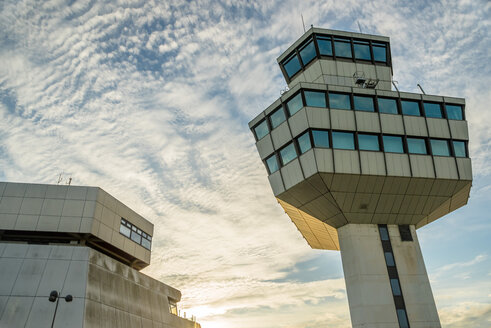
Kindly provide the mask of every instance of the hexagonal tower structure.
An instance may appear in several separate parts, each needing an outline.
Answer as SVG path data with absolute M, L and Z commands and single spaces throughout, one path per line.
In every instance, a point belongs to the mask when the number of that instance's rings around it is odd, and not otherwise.
M 472 183 L 471 161 L 468 155 L 468 128 L 465 119 L 465 100 L 460 98 L 392 91 L 392 67 L 389 37 L 378 36 L 316 28 L 311 28 L 277 59 L 288 86 L 279 98 L 248 124 L 256 139 L 258 152 L 267 169 L 269 181 L 276 198 L 311 247 L 317 249 L 340 250 L 341 254 L 352 323 L 353 327 L 439 327 L 440 323 L 416 233 L 417 229 L 466 204 Z

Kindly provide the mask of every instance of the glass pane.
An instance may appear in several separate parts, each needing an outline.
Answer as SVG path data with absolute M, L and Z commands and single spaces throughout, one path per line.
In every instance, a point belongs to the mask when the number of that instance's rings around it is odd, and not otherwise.
M 312 147 L 311 144 L 309 132 L 307 132 L 305 133 L 297 139 L 300 150 L 300 151 L 302 154 L 309 150 Z
M 406 311 L 403 309 L 397 309 L 397 313 L 399 325 L 399 328 L 409 328 L 409 326 L 407 318 Z
M 145 238 L 143 238 L 141 244 L 143 247 L 149 250 L 151 249 L 151 245 L 150 241 Z
M 288 100 L 287 106 L 291 117 L 294 114 L 303 107 L 303 102 L 301 97 L 301 93 L 299 93 L 293 98 L 289 101 Z
M 280 108 L 278 109 L 270 115 L 270 119 L 271 125 L 273 129 L 280 125 L 280 124 L 286 120 L 286 117 L 284 112 L 282 108 Z
M 293 54 L 283 65 L 284 68 L 289 78 L 290 77 L 291 77 L 297 73 L 301 68 L 300 62 L 297 57 L 296 54 Z
M 356 59 L 371 60 L 370 48 L 368 44 L 357 44 L 355 41 L 354 46 L 355 57 Z
M 317 42 L 320 54 L 323 55 L 333 56 L 332 47 L 331 38 L 323 38 L 317 37 Z
M 465 144 L 463 141 L 453 141 L 453 145 L 454 151 L 456 157 L 466 157 L 466 153 Z
M 375 46 L 374 44 L 373 48 L 374 60 L 380 62 L 386 62 L 387 58 L 386 57 L 386 47 L 384 46 Z
M 335 51 L 337 57 L 341 57 L 352 58 L 351 46 L 350 42 L 334 41 Z
M 390 252 L 385 252 L 384 255 L 385 253 L 385 258 L 387 266 L 391 267 L 394 266 L 395 266 L 394 257 L 393 259 L 393 254 Z
M 384 151 L 387 152 L 400 153 L 404 153 L 403 142 L 402 144 L 402 139 L 401 137 L 393 136 L 383 136 Z
M 401 102 L 402 112 L 403 114 L 408 115 L 416 116 L 420 116 L 419 105 L 419 103 L 415 101 L 408 101 L 402 100 Z
M 315 45 L 314 44 L 312 40 L 300 50 L 300 54 L 303 64 L 306 65 L 316 57 Z
M 349 95 L 345 94 L 343 94 L 329 93 L 329 107 L 335 109 L 351 109 Z
M 398 279 L 390 279 L 391 287 L 392 287 L 392 291 L 394 296 L 400 296 L 401 294 L 401 292 Z
M 330 147 L 329 142 L 329 136 L 328 131 L 316 130 L 312 130 L 313 138 L 314 142 L 314 146 L 317 147 L 329 148 Z
M 386 241 L 390 240 L 389 239 L 388 232 L 386 227 L 379 227 L 380 237 L 381 235 L 381 240 Z
M 379 145 L 378 136 L 374 135 L 360 134 L 358 134 L 359 149 L 362 150 L 366 150 L 379 151 L 380 149 Z
M 293 143 L 289 145 L 281 150 L 280 151 L 280 155 L 282 163 L 285 165 L 289 162 L 296 158 L 297 156 Z
M 441 109 L 440 104 L 434 103 L 428 103 L 424 102 L 423 105 L 425 112 L 426 117 L 435 118 L 443 118 Z
M 448 119 L 455 120 L 463 120 L 463 117 L 462 106 L 456 105 L 445 105 Z
M 326 100 L 325 93 L 323 92 L 304 91 L 305 94 L 306 106 L 317 107 L 327 107 L 326 104 Z
M 432 150 L 432 154 L 435 156 L 450 156 L 450 151 L 449 149 L 447 140 L 442 140 L 430 139 L 430 142 Z
M 139 244 L 141 243 L 141 235 L 137 233 L 134 231 L 132 231 L 131 234 L 131 239 L 135 242 Z
M 383 98 L 378 98 L 378 100 L 379 112 L 383 113 L 398 114 L 397 105 L 397 103 L 395 99 Z
M 416 154 L 427 154 L 426 146 L 425 141 L 424 139 L 408 138 L 407 137 L 408 149 L 409 153 Z
M 130 238 L 131 230 L 127 227 L 125 225 L 121 225 L 120 228 L 120 233 L 129 238 Z
M 356 110 L 365 111 L 369 111 L 373 112 L 375 111 L 374 107 L 373 98 L 369 97 L 361 96 L 354 96 L 354 109 Z
M 355 149 L 354 142 L 354 138 L 353 133 L 345 132 L 332 132 L 333 144 L 333 148 L 354 150 Z
M 269 129 L 266 121 L 264 121 L 258 125 L 254 128 L 255 133 L 258 140 L 262 138 L 268 134 L 269 133 Z
M 277 160 L 275 155 L 274 155 L 265 160 L 268 167 L 270 174 L 275 172 L 279 169 Z

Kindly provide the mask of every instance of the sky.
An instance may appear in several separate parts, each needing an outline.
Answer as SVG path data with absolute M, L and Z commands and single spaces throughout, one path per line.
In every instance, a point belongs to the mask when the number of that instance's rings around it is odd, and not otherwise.
M 0 181 L 56 184 L 61 173 L 64 184 L 70 176 L 74 185 L 99 186 L 155 224 L 151 265 L 142 272 L 182 290 L 181 311 L 197 317 L 203 328 L 266 328 L 351 327 L 339 251 L 312 250 L 275 200 L 247 123 L 278 98 L 286 85 L 275 59 L 303 34 L 302 15 L 306 25 L 359 32 L 390 36 L 395 80 L 401 91 L 418 92 L 417 83 L 429 94 L 465 97 L 474 179 L 468 206 L 417 230 L 442 325 L 448 327 L 491 327 L 491 111 L 490 30 L 491 2 L 483 0 L 401 1 L 372 0 L 314 1 L 265 1 L 217 0 L 125 1 L 1 0 L 0 11 Z

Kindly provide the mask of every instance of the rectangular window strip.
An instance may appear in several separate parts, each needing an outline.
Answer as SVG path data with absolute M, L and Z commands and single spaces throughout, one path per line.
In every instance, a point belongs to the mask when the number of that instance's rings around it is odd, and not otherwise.
M 378 226 L 382 247 L 383 252 L 385 257 L 391 290 L 393 295 L 394 303 L 399 325 L 400 328 L 409 328 L 409 323 L 408 319 L 402 291 L 395 261 L 392 248 L 388 230 L 387 225 L 382 224 Z
M 120 230 L 120 234 L 130 239 L 136 243 L 140 245 L 149 250 L 151 250 L 151 245 L 152 237 L 125 219 L 121 218 Z

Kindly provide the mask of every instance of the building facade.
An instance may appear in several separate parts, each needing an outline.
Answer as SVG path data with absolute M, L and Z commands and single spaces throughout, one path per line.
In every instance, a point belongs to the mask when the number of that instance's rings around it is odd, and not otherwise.
M 177 304 L 181 298 L 181 292 L 138 271 L 149 265 L 154 225 L 100 188 L 75 186 L 14 183 L 0 182 L 0 327 L 16 328 L 21 327 L 109 327 L 194 328 L 201 327 L 197 322 L 178 316 Z
M 341 251 L 351 318 L 353 327 L 439 327 L 440 323 L 416 233 L 417 229 L 466 204 L 472 183 L 471 162 L 468 153 L 468 128 L 465 119 L 465 99 L 459 98 L 393 91 L 390 40 L 386 37 L 316 28 L 311 28 L 277 59 L 288 86 L 279 98 L 248 124 L 256 139 L 256 147 L 268 173 L 268 178 L 275 197 L 312 248 Z

